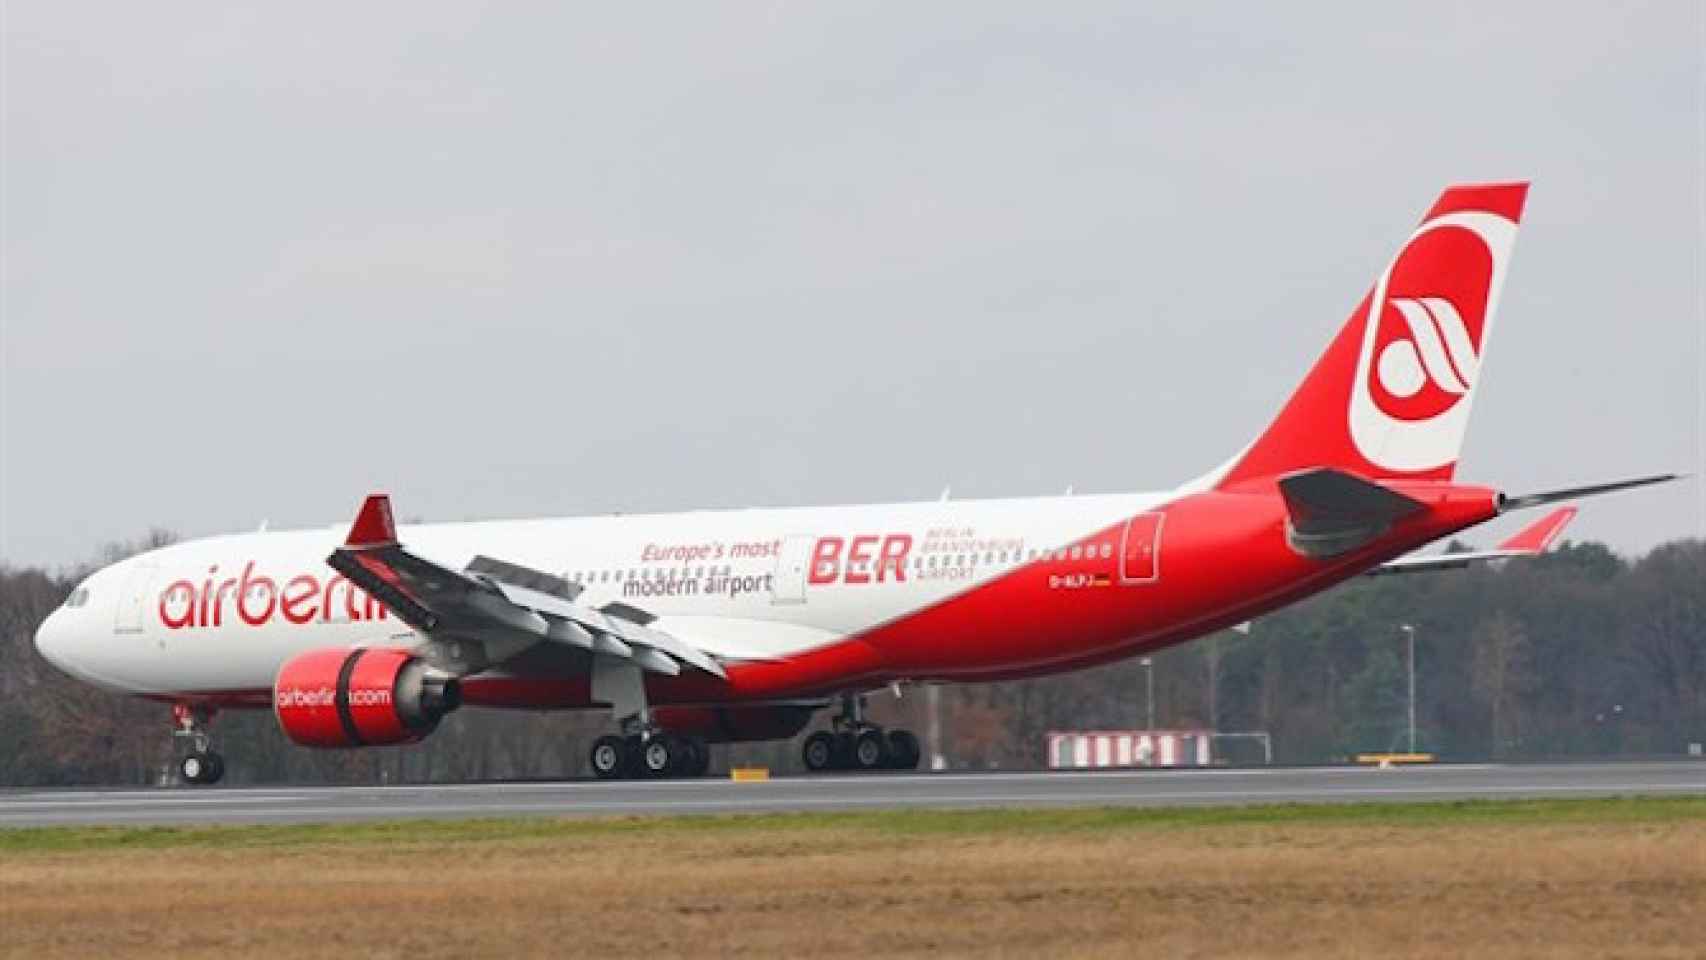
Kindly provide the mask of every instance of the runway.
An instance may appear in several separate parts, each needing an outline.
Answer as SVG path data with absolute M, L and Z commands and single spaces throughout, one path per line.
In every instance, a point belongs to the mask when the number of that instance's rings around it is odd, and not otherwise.
M 955 808 L 1228 805 L 1263 803 L 1406 802 L 1489 799 L 1706 794 L 1706 761 L 1441 766 L 1383 769 L 1345 767 L 995 773 L 936 773 L 791 777 L 759 782 L 735 782 L 725 779 L 619 782 L 577 781 L 371 787 L 275 787 L 22 791 L 0 793 L 0 827 L 341 822 L 400 819 L 541 816 L 557 817 Z

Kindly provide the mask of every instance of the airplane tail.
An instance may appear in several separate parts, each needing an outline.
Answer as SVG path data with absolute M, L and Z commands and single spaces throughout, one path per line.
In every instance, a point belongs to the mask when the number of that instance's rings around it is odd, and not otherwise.
M 1527 193 L 1528 183 L 1451 186 L 1440 196 L 1271 425 L 1218 479 L 1220 488 L 1315 468 L 1338 468 L 1369 479 L 1451 479 L 1456 466 L 1485 349 Z

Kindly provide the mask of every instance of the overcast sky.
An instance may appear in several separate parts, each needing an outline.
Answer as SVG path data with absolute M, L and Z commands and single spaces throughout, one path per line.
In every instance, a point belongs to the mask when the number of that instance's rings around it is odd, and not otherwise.
M 1212 467 L 1262 429 L 1444 183 L 1513 178 L 1534 180 L 1458 476 L 1524 492 L 1655 471 L 1701 470 L 1706 358 L 1706 6 L 1695 4 L 1164 4 L 639 5 L 209 4 L 6 3 L 4 14 L 4 295 L 0 360 L 0 560 L 65 565 L 156 525 L 187 535 L 346 521 L 369 490 L 390 490 L 402 517 L 444 519 L 917 499 L 998 496 L 1164 488 Z M 1572 532 L 1628 552 L 1706 530 L 1706 495 L 1698 481 L 1590 501 Z

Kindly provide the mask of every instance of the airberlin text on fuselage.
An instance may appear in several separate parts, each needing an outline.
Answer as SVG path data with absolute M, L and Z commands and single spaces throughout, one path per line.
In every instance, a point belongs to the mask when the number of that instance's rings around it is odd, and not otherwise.
M 239 576 L 219 579 L 219 565 L 211 566 L 199 585 L 184 579 L 169 584 L 159 597 L 157 608 L 161 624 L 170 629 L 224 626 L 227 607 L 233 611 L 232 622 L 261 627 L 277 616 L 294 625 L 343 619 L 351 621 L 381 620 L 387 618 L 386 608 L 339 574 L 324 580 L 304 572 L 280 583 L 272 577 L 255 574 L 255 563 L 247 562 Z

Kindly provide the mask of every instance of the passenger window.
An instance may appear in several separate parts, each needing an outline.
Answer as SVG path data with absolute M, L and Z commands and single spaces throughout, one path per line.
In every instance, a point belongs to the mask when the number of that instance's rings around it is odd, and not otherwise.
M 1083 554 L 1083 548 L 1078 545 L 1073 545 L 1070 550 L 1070 559 L 1077 560 L 1081 558 Z

